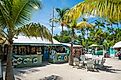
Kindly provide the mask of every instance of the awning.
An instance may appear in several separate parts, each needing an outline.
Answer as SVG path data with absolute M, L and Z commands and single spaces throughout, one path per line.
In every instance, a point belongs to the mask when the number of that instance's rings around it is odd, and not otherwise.
M 121 48 L 121 41 L 116 43 L 115 44 L 113 47 L 114 48 Z

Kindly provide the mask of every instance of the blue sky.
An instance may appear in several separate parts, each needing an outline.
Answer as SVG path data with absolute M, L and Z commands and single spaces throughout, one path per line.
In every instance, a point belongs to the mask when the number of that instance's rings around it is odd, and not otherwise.
M 47 26 L 49 29 L 49 31 L 51 27 L 49 25 L 49 19 L 52 18 L 52 11 L 53 7 L 58 8 L 71 8 L 78 3 L 84 0 L 42 0 L 42 9 L 41 10 L 37 10 L 32 14 L 32 18 L 31 22 L 38 22 Z M 54 29 L 54 33 L 57 34 L 61 31 L 61 27 L 60 29 L 59 25 Z M 56 12 L 55 15 L 57 14 Z
M 72 7 L 80 2 L 84 1 L 82 0 L 41 0 L 42 4 L 42 9 L 36 10 L 33 12 L 31 22 L 33 22 L 40 23 L 44 25 L 51 31 L 51 28 L 49 24 L 49 19 L 52 18 L 52 11 L 53 7 L 56 8 L 72 8 Z M 59 34 L 61 30 L 61 26 L 60 25 L 56 25 L 56 27 L 54 29 L 54 34 Z M 88 18 L 88 22 L 91 23 L 93 22 L 97 19 L 99 18 L 95 17 L 89 17 L 91 18 L 87 17 Z M 54 14 L 57 15 L 57 13 Z

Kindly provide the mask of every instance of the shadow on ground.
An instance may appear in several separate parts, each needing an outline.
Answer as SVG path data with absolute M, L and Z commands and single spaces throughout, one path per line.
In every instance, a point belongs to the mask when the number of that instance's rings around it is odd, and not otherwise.
M 37 72 L 41 70 L 37 69 L 34 69 L 38 67 L 25 67 L 23 68 L 14 68 L 14 72 L 16 75 L 27 74 L 34 72 Z M 38 66 L 39 67 L 43 67 L 51 64 L 47 62 L 43 62 L 42 65 Z
M 52 64 L 48 62 L 43 62 L 42 65 L 35 67 L 34 66 L 30 67 L 16 68 L 12 69 L 14 70 L 14 74 L 17 76 L 23 77 L 21 76 L 24 74 L 29 74 L 33 72 L 37 72 L 41 70 L 38 69 L 34 69 L 38 67 L 42 67 Z M 6 66 L 6 65 L 3 65 L 3 71 L 5 74 Z M 23 80 L 21 78 L 17 77 L 16 76 L 16 80 Z
M 117 73 L 121 71 L 120 69 L 115 69 L 111 67 L 113 66 L 105 66 L 102 68 L 98 70 L 109 72 L 112 73 Z
M 63 80 L 62 77 L 56 75 L 52 75 L 50 76 L 42 78 L 44 79 L 38 79 L 41 80 Z
M 78 68 L 77 66 L 77 69 L 87 70 L 88 71 L 95 72 L 106 71 L 104 72 L 116 73 L 121 72 L 121 70 L 119 69 L 115 69 L 111 67 L 113 66 L 105 66 L 97 68 L 90 70 L 85 69 L 87 68 Z M 73 68 L 75 68 L 74 66 Z

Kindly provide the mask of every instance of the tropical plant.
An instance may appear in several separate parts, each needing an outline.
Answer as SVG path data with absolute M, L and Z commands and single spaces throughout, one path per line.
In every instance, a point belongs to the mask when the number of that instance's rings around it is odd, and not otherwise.
M 61 8 L 56 8 L 56 10 L 58 14 L 58 22 L 60 22 L 62 29 L 62 33 L 63 31 L 64 23 L 63 22 L 64 18 L 64 14 L 69 10 L 69 8 L 59 9 Z
M 112 20 L 114 22 L 120 22 L 121 20 L 121 10 L 120 6 L 121 8 L 120 2 L 121 4 L 121 0 L 86 0 L 84 1 L 79 3 L 72 8 L 71 8 L 69 12 L 65 13 L 71 15 L 68 17 L 75 19 L 79 18 L 82 14 L 89 14 L 97 16 L 104 18 L 108 20 Z
M 13 43 L 13 38 L 21 33 L 22 34 L 24 34 L 26 36 L 30 36 L 46 38 L 50 40 L 53 40 L 51 39 L 51 35 L 50 33 L 47 29 L 47 28 L 42 25 L 34 23 L 31 23 L 27 24 L 30 19 L 32 11 L 37 7 L 39 8 L 41 7 L 40 0 L 1 0 L 0 3 L 0 26 L 1 30 L 0 34 L 8 41 L 8 50 L 9 54 L 8 52 L 7 57 L 6 73 L 5 80 L 15 80 L 13 71 L 12 66 L 12 57 L 13 45 L 12 47 Z
M 65 22 L 70 22 L 69 18 L 70 19 L 77 19 L 81 16 L 86 14 L 90 15 L 90 14 L 95 16 L 100 17 L 106 20 L 107 22 L 108 20 L 113 22 L 114 23 L 120 23 L 121 21 L 121 10 L 120 6 L 121 8 L 120 2 L 121 4 L 121 0 L 114 0 L 116 1 L 112 0 L 86 0 L 84 1 L 79 3 L 72 8 L 65 14 L 65 18 L 64 22 L 67 23 Z M 103 30 L 101 28 L 99 29 L 94 30 L 95 33 L 95 31 L 97 32 L 92 35 L 95 35 L 95 38 L 91 38 L 94 39 L 96 41 L 98 41 L 100 38 L 102 42 L 106 41 L 111 43 L 109 44 L 110 46 L 115 42 L 114 38 L 111 42 L 111 39 L 113 38 L 109 37 L 110 35 L 111 37 L 113 32 L 106 34 L 108 33 L 104 30 L 104 27 Z M 103 24 L 99 25 L 99 22 L 97 22 L 98 26 L 103 27 L 103 25 L 101 25 Z M 108 37 L 105 37 L 105 35 L 109 35 Z M 98 36 L 100 35 L 101 37 Z M 104 33 L 105 31 L 106 33 Z M 100 44 L 102 44 L 101 42 Z
M 105 23 L 97 20 L 95 22 L 95 26 L 99 27 L 97 28 L 103 27 L 101 28 L 105 28 Z
M 54 36 L 55 39 L 60 42 L 67 43 L 71 42 L 71 34 L 70 36 L 71 32 L 72 31 L 67 30 L 69 31 L 65 30 L 64 31 L 59 33 L 61 34 L 59 35 Z M 62 36 L 63 36 L 63 37 L 62 38 Z
M 121 19 L 121 11 L 120 13 L 121 8 L 119 7 L 121 7 L 120 2 L 121 4 L 121 0 L 114 0 L 116 1 L 112 0 L 86 0 L 90 2 L 86 2 L 89 3 L 91 2 L 93 7 L 94 6 L 93 8 L 92 6 L 93 12 L 95 9 L 95 13 L 99 16 L 102 17 L 115 21 L 120 21 Z
M 71 29 L 72 32 L 71 37 L 71 52 L 69 58 L 69 65 L 73 65 L 73 55 L 72 57 L 73 53 L 73 44 L 75 36 L 75 29 L 81 29 L 85 27 L 86 29 L 86 27 L 91 28 L 92 28 L 92 25 L 88 23 L 85 21 L 83 21 L 79 23 L 77 23 L 77 19 L 68 18 L 70 17 L 67 15 L 64 17 L 64 21 L 66 25 L 66 26 Z M 67 16 L 68 16 L 68 17 L 67 18 Z M 67 22 L 65 22 L 65 21 L 66 21 Z

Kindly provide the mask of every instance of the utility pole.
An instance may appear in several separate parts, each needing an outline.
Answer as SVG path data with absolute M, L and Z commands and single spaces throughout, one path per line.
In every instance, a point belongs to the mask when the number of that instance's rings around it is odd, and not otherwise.
M 52 36 L 53 38 L 53 34 L 54 22 L 54 6 L 53 8 L 52 19 L 52 26 L 51 24 L 52 28 Z
M 53 28 L 51 28 L 52 38 L 53 40 L 53 35 L 54 31 L 53 30 L 55 26 L 54 25 L 54 15 L 55 17 L 54 13 L 55 15 L 54 11 L 54 7 L 53 6 L 52 18 L 50 20 L 50 24 L 51 22 L 50 26 Z M 52 43 L 53 45 L 53 41 L 52 39 Z

